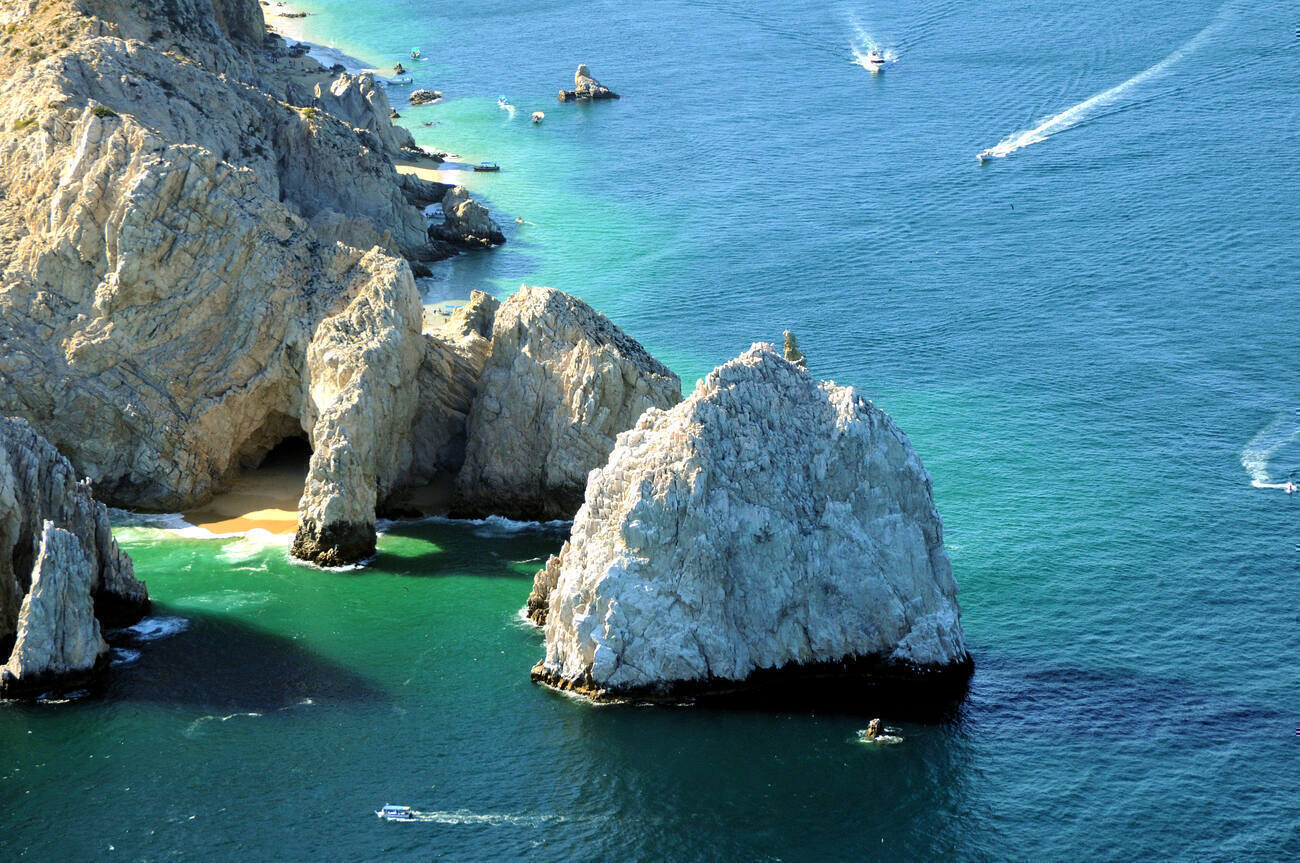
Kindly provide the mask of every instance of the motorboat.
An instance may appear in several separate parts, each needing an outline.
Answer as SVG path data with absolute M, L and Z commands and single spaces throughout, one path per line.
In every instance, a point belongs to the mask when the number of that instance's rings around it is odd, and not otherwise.
M 545 116 L 544 111 L 536 111 L 531 114 L 531 119 L 534 124 L 539 124 L 544 120 Z
M 485 161 L 478 164 L 473 167 L 473 171 L 478 172 L 495 172 L 500 171 L 499 165 L 495 162 L 489 162 Z
M 411 806 L 385 805 L 380 810 L 376 810 L 375 814 L 381 819 L 389 821 L 415 821 L 415 816 Z
M 986 148 L 986 149 L 977 154 L 977 159 L 982 163 L 996 157 L 996 153 L 994 152 L 994 148 Z
M 876 70 L 880 69 L 886 61 L 885 56 L 878 50 L 870 49 L 864 59 L 866 64 Z

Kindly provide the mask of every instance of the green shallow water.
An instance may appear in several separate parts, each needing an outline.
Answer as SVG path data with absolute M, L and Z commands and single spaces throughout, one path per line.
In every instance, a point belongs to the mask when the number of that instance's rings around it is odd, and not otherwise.
M 436 522 L 402 527 L 381 538 L 379 559 L 362 571 L 321 572 L 288 564 L 282 547 L 129 528 L 119 532 L 165 618 L 184 618 L 185 630 L 137 645 L 104 694 L 64 704 L 0 705 L 0 859 L 612 860 L 1069 859 L 1287 860 L 1300 857 L 1300 736 L 1299 498 L 1265 486 L 1300 478 L 1300 333 L 1294 145 L 1299 127 L 1294 10 L 1282 3 L 1032 2 L 866 4 L 798 2 L 770 8 L 730 2 L 474 4 L 313 2 L 308 35 L 379 67 L 423 47 L 415 84 L 445 91 L 443 103 L 401 111 L 421 143 L 504 166 L 498 175 L 460 174 L 493 208 L 510 239 L 505 248 L 444 263 L 423 287 L 434 298 L 548 283 L 591 301 L 682 375 L 685 385 L 755 341 L 794 327 L 817 375 L 863 388 L 906 429 L 932 476 L 977 668 L 966 703 L 948 722 L 899 722 L 902 744 L 867 748 L 854 741 L 861 717 L 589 706 L 530 684 L 541 636 L 517 620 L 533 571 L 564 539 L 558 532 Z M 618 103 L 564 107 L 554 100 L 579 61 L 625 96 Z M 1078 122 L 980 169 L 973 154 L 1054 117 Z M 878 77 L 849 61 L 872 38 L 899 55 Z M 430 817 L 416 824 L 380 824 L 370 812 L 386 802 L 412 805 Z

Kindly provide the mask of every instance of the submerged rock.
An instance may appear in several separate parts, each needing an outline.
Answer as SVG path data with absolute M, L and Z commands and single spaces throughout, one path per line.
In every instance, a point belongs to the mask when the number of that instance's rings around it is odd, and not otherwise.
M 558 99 L 562 102 L 581 100 L 618 99 L 619 95 L 597 81 L 592 77 L 588 68 L 585 64 L 580 64 L 576 71 L 574 78 L 574 90 L 559 90 Z
M 888 683 L 921 693 L 960 690 L 971 669 L 951 570 L 928 477 L 908 439 L 888 417 L 851 388 L 820 381 L 783 359 L 772 345 L 760 344 L 709 374 L 686 400 L 671 410 L 648 410 L 632 429 L 620 435 L 607 463 L 591 476 L 568 543 L 537 577 L 530 604 L 545 621 L 546 656 L 533 670 L 533 679 L 597 698 L 715 696 L 796 689 L 808 696 L 852 697 Z
M 470 516 L 496 514 L 523 520 L 570 519 L 581 504 L 588 473 L 605 462 L 619 432 L 631 427 L 647 408 L 672 406 L 680 400 L 680 380 L 633 339 L 581 300 L 551 288 L 524 286 L 496 311 L 491 355 L 484 369 L 470 416 L 465 463 L 457 480 L 455 513 Z
M 135 578 L 131 562 L 112 537 L 106 508 L 91 497 L 89 485 L 79 481 L 71 464 L 24 420 L 0 418 L 0 660 L 15 650 L 0 690 L 8 694 L 23 694 L 27 686 L 48 687 L 62 677 L 79 678 L 93 667 L 100 650 L 98 623 L 92 626 L 95 616 L 111 627 L 136 623 L 150 609 L 146 586 Z

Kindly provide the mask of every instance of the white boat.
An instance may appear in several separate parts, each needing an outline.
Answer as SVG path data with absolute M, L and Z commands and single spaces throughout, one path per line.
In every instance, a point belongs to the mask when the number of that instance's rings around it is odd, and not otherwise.
M 416 47 L 411 49 L 410 55 L 412 59 L 416 59 L 418 60 L 421 56 L 421 52 L 420 48 Z
M 993 148 L 986 148 L 986 149 L 977 154 L 977 159 L 982 163 L 986 162 L 986 161 L 996 157 L 996 155 Z
M 864 59 L 865 63 L 877 69 L 883 66 L 886 61 L 884 56 L 879 50 L 871 49 Z
M 415 820 L 413 809 L 409 806 L 386 805 L 374 813 L 380 818 L 389 821 L 411 821 Z

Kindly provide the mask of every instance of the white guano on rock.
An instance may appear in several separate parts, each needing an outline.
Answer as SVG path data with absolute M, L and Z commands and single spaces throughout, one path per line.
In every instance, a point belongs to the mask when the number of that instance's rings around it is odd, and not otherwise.
M 605 466 L 592 473 L 567 546 L 538 575 L 530 605 L 545 622 L 546 656 L 533 671 L 536 680 L 599 698 L 672 696 L 741 690 L 799 676 L 875 675 L 904 679 L 948 675 L 964 681 L 970 668 L 953 578 L 929 479 L 912 445 L 888 416 L 851 388 L 815 380 L 767 344 L 755 344 L 747 353 L 711 372 L 685 401 L 670 410 L 649 410 L 618 441 Z

